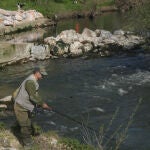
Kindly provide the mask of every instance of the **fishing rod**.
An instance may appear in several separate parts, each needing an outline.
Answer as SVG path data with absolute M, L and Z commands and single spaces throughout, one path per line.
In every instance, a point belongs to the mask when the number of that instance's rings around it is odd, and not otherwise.
M 78 124 L 87 128 L 91 130 L 91 131 L 98 132 L 98 131 L 89 126 L 84 123 L 77 120 L 63 113 L 58 111 L 59 110 L 53 109 L 52 110 L 52 111 L 60 115 L 61 116 L 62 116 L 72 121 L 77 123 Z
M 61 116 L 62 116 L 72 121 L 77 123 L 86 128 L 91 130 L 92 131 L 96 132 L 94 133 L 99 133 L 99 131 L 95 129 L 94 129 L 91 127 L 82 122 L 79 121 L 61 112 L 60 112 L 56 109 L 52 109 L 52 111 L 60 115 Z M 129 118 L 127 125 L 127 127 L 126 128 L 130 126 L 137 111 L 143 99 L 141 97 L 138 101 L 138 103 L 135 107 L 132 113 Z M 111 141 L 116 141 L 116 139 L 114 137 L 115 134 L 119 131 L 122 126 L 123 125 L 119 126 L 119 128 L 115 131 L 113 135 L 109 137 L 106 135 L 103 136 L 106 140 Z
M 83 127 L 88 129 L 96 133 L 99 133 L 99 131 L 95 129 L 90 126 L 88 126 L 88 125 L 73 118 L 61 112 L 56 109 L 53 108 L 53 109 L 49 111 L 52 111 L 63 117 L 76 123 L 82 126 Z M 105 135 L 104 138 L 104 139 L 109 140 L 110 140 L 110 137 L 109 137 Z M 117 139 L 112 138 L 111 140 L 115 141 Z

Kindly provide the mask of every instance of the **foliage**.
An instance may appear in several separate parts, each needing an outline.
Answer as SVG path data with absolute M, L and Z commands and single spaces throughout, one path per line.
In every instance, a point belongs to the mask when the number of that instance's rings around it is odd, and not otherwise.
M 133 10 L 127 13 L 126 15 L 127 21 L 126 19 L 126 24 L 125 28 L 129 28 L 128 29 L 141 32 L 141 31 L 145 31 L 146 32 L 150 30 L 150 14 L 149 16 L 150 12 L 150 1 L 147 1 L 147 2 L 142 5 L 141 5 L 137 7 Z
M 66 138 L 64 138 L 59 142 L 66 145 L 68 149 L 69 148 L 71 150 L 93 150 L 95 149 L 91 146 L 83 144 L 81 144 L 78 140 L 74 139 Z
M 114 3 L 113 0 L 78 0 L 78 3 L 76 4 L 73 3 L 73 0 L 20 0 L 21 3 L 25 3 L 25 6 L 22 8 L 25 10 L 31 9 L 35 9 L 40 12 L 44 14 L 45 16 L 52 17 L 54 14 L 63 13 L 61 12 L 66 13 L 77 11 L 81 11 L 86 10 L 84 11 L 90 10 L 94 7 L 96 6 L 98 8 L 102 6 L 105 6 L 110 5 Z M 17 10 L 17 6 L 18 0 L 0 0 L 0 7 L 7 10 Z
M 142 4 L 144 0 L 115 0 L 115 3 L 118 8 L 123 11 L 130 10 L 130 9 Z
M 2 130 L 6 128 L 6 125 L 2 122 L 0 122 L 0 130 Z

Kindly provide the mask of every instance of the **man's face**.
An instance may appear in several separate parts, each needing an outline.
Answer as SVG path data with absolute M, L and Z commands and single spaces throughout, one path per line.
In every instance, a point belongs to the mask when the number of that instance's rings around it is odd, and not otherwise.
M 42 79 L 42 76 L 40 72 L 36 72 L 35 75 L 37 79 L 38 80 Z

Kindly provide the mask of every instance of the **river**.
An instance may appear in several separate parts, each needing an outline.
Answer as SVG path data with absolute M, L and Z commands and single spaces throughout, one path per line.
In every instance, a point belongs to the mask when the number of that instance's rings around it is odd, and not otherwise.
M 98 130 L 104 126 L 104 131 L 106 130 L 114 115 L 116 110 L 118 110 L 118 112 L 106 135 L 108 139 L 116 130 L 120 125 L 124 125 L 122 131 L 126 126 L 130 117 L 134 112 L 135 108 L 138 104 L 139 99 L 142 99 L 142 103 L 140 103 L 139 108 L 134 116 L 132 125 L 128 128 L 127 137 L 120 149 L 123 150 L 150 150 L 150 117 L 149 113 L 150 103 L 149 96 L 150 98 L 150 55 L 141 53 L 131 56 L 127 55 L 117 56 L 106 58 L 93 58 L 85 59 L 85 57 L 73 59 L 58 59 L 43 61 L 31 62 L 24 64 L 19 64 L 7 67 L 0 72 L 0 96 L 2 97 L 10 94 L 21 82 L 25 77 L 31 73 L 33 68 L 37 65 L 45 67 L 49 75 L 43 79 L 40 83 L 41 94 L 44 100 L 46 100 L 52 107 L 65 114 L 81 122 L 83 122 L 95 130 Z M 123 27 L 124 21 L 120 14 L 108 14 L 98 17 L 92 21 L 86 19 L 65 21 L 58 23 L 57 27 L 53 30 L 46 28 L 47 33 L 43 36 L 52 35 L 57 35 L 61 31 L 67 29 L 75 28 L 76 24 L 80 25 L 80 32 L 85 27 L 92 29 L 101 28 L 112 31 Z M 55 113 L 50 113 L 46 111 L 37 115 L 36 122 L 41 125 L 44 130 L 55 130 L 58 134 L 69 137 L 77 138 L 82 141 L 84 135 L 82 127 L 76 123 Z M 15 121 L 13 116 L 7 116 L 5 122 L 11 124 Z

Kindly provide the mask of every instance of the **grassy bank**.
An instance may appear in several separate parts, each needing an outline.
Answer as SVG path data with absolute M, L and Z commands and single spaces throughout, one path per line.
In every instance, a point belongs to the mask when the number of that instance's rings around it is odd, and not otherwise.
M 67 13 L 77 11 L 84 11 L 82 10 L 88 11 L 92 10 L 99 9 L 103 6 L 110 6 L 114 5 L 114 1 L 116 0 L 78 0 L 80 1 L 76 4 L 73 3 L 73 0 L 20 0 L 20 2 L 25 3 L 25 5 L 24 9 L 26 10 L 31 9 L 35 9 L 42 13 L 46 16 L 50 17 L 54 15 L 54 14 Z M 8 10 L 17 10 L 17 6 L 16 5 L 18 1 L 19 0 L 1 0 L 0 3 L 0 8 Z
M 49 132 L 44 133 L 43 131 L 39 136 L 33 137 L 34 145 L 29 149 L 34 150 L 62 150 L 94 150 L 94 148 L 93 147 L 88 145 L 82 144 L 77 140 L 73 139 L 60 137 L 54 132 L 49 131 Z M 4 123 L 0 122 L 0 149 L 13 149 L 20 150 L 24 149 L 22 145 L 20 143 L 18 139 L 12 132 L 10 129 L 7 129 Z

